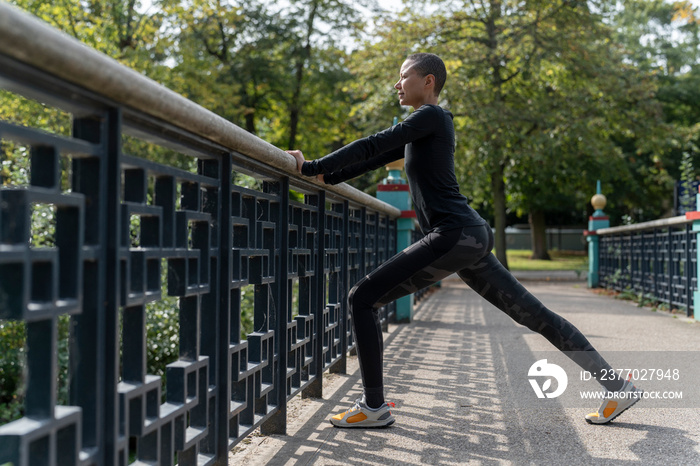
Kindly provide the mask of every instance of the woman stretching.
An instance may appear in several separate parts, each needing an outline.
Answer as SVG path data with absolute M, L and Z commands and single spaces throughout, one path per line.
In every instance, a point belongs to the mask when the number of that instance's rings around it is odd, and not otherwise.
M 452 114 L 438 106 L 438 97 L 447 77 L 443 61 L 435 54 L 419 53 L 408 57 L 401 67 L 399 80 L 395 85 L 401 105 L 413 107 L 415 111 L 404 121 L 390 128 L 352 143 L 318 160 L 306 161 L 301 151 L 287 151 L 297 159 L 298 170 L 305 176 L 315 176 L 327 184 L 336 184 L 405 157 L 405 169 L 418 221 L 424 237 L 380 266 L 357 283 L 349 293 L 349 309 L 351 313 L 364 392 L 349 410 L 332 417 L 331 422 L 334 426 L 358 428 L 389 426 L 395 421 L 384 398 L 383 373 L 383 340 L 378 311 L 384 305 L 439 281 L 454 273 L 478 293 L 517 322 L 540 334 L 592 375 L 615 373 L 581 332 L 569 322 L 548 309 L 522 286 L 492 254 L 493 234 L 488 224 L 473 210 L 460 192 L 454 169 L 455 138 Z M 641 392 L 631 382 L 617 379 L 599 381 L 609 393 L 597 412 L 585 416 L 588 422 L 600 424 L 609 422 L 637 401 Z

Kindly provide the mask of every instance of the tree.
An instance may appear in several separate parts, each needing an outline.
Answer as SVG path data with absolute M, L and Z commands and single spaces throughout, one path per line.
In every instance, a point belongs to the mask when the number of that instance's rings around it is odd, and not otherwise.
M 615 27 L 618 41 L 625 45 L 625 59 L 653 75 L 658 87 L 657 96 L 663 108 L 663 118 L 667 125 L 672 128 L 672 137 L 659 161 L 675 180 L 680 179 L 684 156 L 688 156 L 691 166 L 697 166 L 700 161 L 698 146 L 700 138 L 700 19 L 698 8 L 688 1 L 634 0 L 625 3 L 625 8 L 616 9 L 610 20 Z
M 505 222 L 508 208 L 529 215 L 533 235 L 533 258 L 547 258 L 545 229 L 547 209 L 562 209 L 576 197 L 565 194 L 585 190 L 613 166 L 627 166 L 626 155 L 617 141 L 644 134 L 636 148 L 652 146 L 664 131 L 658 126 L 660 110 L 654 98 L 655 84 L 634 67 L 624 63 L 603 16 L 594 12 L 591 2 L 529 2 L 483 1 L 472 2 L 439 21 L 438 37 L 452 60 L 457 82 L 468 82 L 468 93 L 447 87 L 447 99 L 459 121 L 460 129 L 470 136 L 460 141 L 470 172 L 487 176 L 489 184 L 476 191 L 489 191 L 493 198 L 497 256 L 505 264 Z M 606 3 L 596 1 L 595 10 L 602 11 Z
M 192 3 L 171 5 L 166 9 L 175 34 L 172 47 L 173 75 L 179 78 L 173 87 L 177 90 L 183 89 L 186 96 L 279 147 L 301 147 L 312 154 L 323 155 L 342 139 L 350 106 L 347 96 L 338 91 L 350 77 L 347 71 L 347 53 L 335 46 L 334 37 L 338 36 L 340 30 L 353 30 L 358 26 L 347 19 L 352 17 L 354 9 L 347 5 L 318 0 L 281 5 L 270 2 L 239 3 L 225 0 L 198 0 Z
M 367 6 L 374 6 L 375 0 L 364 0 L 360 2 L 346 2 L 335 0 L 298 0 L 292 3 L 291 21 L 287 24 L 294 37 L 292 48 L 293 78 L 292 92 L 288 102 L 289 124 L 289 135 L 287 147 L 293 150 L 297 145 L 297 139 L 304 107 L 320 95 L 304 92 L 305 82 L 311 78 L 310 71 L 323 72 L 318 52 L 337 49 L 335 42 L 358 36 L 364 29 L 363 15 L 360 8 Z
M 630 170 L 630 154 L 619 141 L 635 138 L 633 153 L 652 146 L 668 135 L 661 119 L 661 108 L 654 96 L 655 83 L 649 75 L 623 62 L 619 49 L 610 38 L 610 29 L 601 26 L 597 29 L 587 28 L 577 34 L 578 42 L 567 44 L 551 56 L 543 57 L 538 68 L 538 76 L 522 87 L 516 97 L 526 90 L 528 102 L 538 111 L 531 110 L 525 114 L 532 126 L 526 138 L 513 146 L 512 158 L 517 161 L 506 169 L 510 207 L 528 214 L 533 238 L 533 258 L 548 259 L 545 230 L 547 211 L 563 209 L 567 204 L 584 206 L 597 178 L 606 181 L 605 173 L 614 173 L 616 184 L 634 185 L 640 180 L 656 186 L 667 183 L 664 173 L 649 173 L 645 176 L 638 170 Z M 586 193 L 583 199 L 576 199 L 576 192 Z
M 624 179 L 627 186 L 643 187 L 623 201 L 638 207 L 646 204 L 651 195 L 645 184 L 667 186 L 666 171 L 658 165 L 658 152 L 669 141 L 668 130 L 660 121 L 660 108 L 655 98 L 656 82 L 624 59 L 603 14 L 611 7 L 607 2 L 534 1 L 530 2 L 485 0 L 464 2 L 441 2 L 437 14 L 419 18 L 406 9 L 399 21 L 385 23 L 379 30 L 379 39 L 354 56 L 361 57 L 366 66 L 359 76 L 384 76 L 389 70 L 393 71 L 408 53 L 427 50 L 440 54 L 448 69 L 448 79 L 442 100 L 454 114 L 457 137 L 456 169 L 464 191 L 475 206 L 493 210 L 498 258 L 507 266 L 505 254 L 505 225 L 509 209 L 530 216 L 536 241 L 534 256 L 547 257 L 544 232 L 547 209 L 563 210 L 577 204 L 582 217 L 595 180 L 611 174 Z M 377 88 L 371 88 L 381 95 L 373 102 L 368 99 L 363 105 L 384 111 L 392 108 L 388 101 L 396 97 Z
M 436 34 L 452 63 L 452 82 L 468 83 L 468 92 L 462 92 L 452 85 L 447 88 L 447 99 L 459 121 L 460 131 L 470 135 L 461 141 L 461 155 L 467 163 L 478 167 L 477 174 L 485 174 L 489 186 L 480 186 L 482 191 L 490 191 L 493 201 L 497 257 L 507 267 L 505 233 L 508 202 L 507 192 L 519 190 L 514 184 L 523 177 L 506 178 L 511 167 L 523 168 L 520 159 L 527 156 L 540 157 L 545 132 L 556 138 L 555 125 L 566 125 L 567 97 L 559 87 L 562 72 L 570 68 L 581 68 L 589 53 L 580 44 L 582 32 L 587 38 L 600 29 L 599 19 L 584 2 L 524 2 L 485 0 L 462 4 L 437 18 L 439 29 Z M 535 208 L 533 218 L 540 219 L 539 210 Z M 541 182 L 538 189 L 546 188 Z
M 266 110 L 270 108 L 279 89 L 283 85 L 285 72 L 285 56 L 284 45 L 287 41 L 282 20 L 263 3 L 258 1 L 238 4 L 220 0 L 197 0 L 192 2 L 165 4 L 164 9 L 173 32 L 169 56 L 172 66 L 171 87 L 208 109 L 237 124 L 253 134 L 258 134 L 260 121 L 264 119 Z

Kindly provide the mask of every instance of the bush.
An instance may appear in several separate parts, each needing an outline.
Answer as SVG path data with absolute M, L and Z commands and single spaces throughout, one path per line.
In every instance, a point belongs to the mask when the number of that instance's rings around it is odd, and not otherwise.
M 24 350 L 26 335 L 24 322 L 0 321 L 0 425 L 19 418 L 23 415 L 24 383 Z

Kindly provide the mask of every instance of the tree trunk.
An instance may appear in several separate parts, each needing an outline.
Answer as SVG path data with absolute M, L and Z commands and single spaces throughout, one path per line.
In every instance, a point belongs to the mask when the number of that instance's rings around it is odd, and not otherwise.
M 246 129 L 249 133 L 254 134 L 256 134 L 255 116 L 254 111 L 250 111 L 245 114 L 245 121 Z
M 506 251 L 507 251 L 505 230 L 506 226 L 506 201 L 504 177 L 504 166 L 499 163 L 491 174 L 491 183 L 493 194 L 495 226 L 495 242 L 496 256 L 503 266 L 508 269 Z
M 530 212 L 528 217 L 529 221 L 531 236 L 531 244 L 532 252 L 531 259 L 547 260 L 551 260 L 547 250 L 547 243 L 546 232 L 545 215 L 544 211 L 538 210 L 534 210 Z
M 293 103 L 290 109 L 290 130 L 288 142 L 288 149 L 293 150 L 297 149 L 296 144 L 297 131 L 299 118 L 300 109 L 297 103 Z M 295 102 L 299 99 L 295 98 L 292 100 Z
M 493 169 L 490 174 L 493 200 L 496 256 L 503 266 L 508 270 L 506 238 L 505 230 L 506 226 L 506 199 L 504 178 L 505 164 L 502 157 L 500 144 L 496 143 L 492 146 L 491 157 L 493 157 Z M 505 101 L 502 91 L 503 81 L 501 77 L 502 58 L 498 51 L 498 40 L 499 28 L 497 24 L 501 16 L 501 2 L 497 0 L 490 0 L 490 13 L 485 24 L 488 37 L 488 57 L 493 73 L 491 77 L 491 82 L 494 92 L 494 102 L 502 105 Z
M 290 129 L 288 143 L 288 149 L 292 150 L 297 149 L 296 145 L 296 141 L 300 111 L 300 102 L 302 85 L 304 64 L 305 60 L 300 58 L 296 65 L 295 87 L 290 106 Z
M 314 28 L 314 23 L 318 8 L 320 2 L 316 1 L 311 6 L 311 10 L 307 19 L 305 44 L 303 48 L 296 64 L 295 75 L 295 84 L 290 106 L 290 128 L 288 144 L 288 150 L 297 149 L 296 145 L 296 141 L 301 110 L 301 96 L 303 77 L 303 73 L 306 63 L 309 59 L 311 54 L 311 38 Z

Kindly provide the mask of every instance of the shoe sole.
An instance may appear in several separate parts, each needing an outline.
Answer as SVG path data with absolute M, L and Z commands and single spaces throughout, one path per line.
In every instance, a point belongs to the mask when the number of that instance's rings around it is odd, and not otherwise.
M 332 425 L 337 428 L 365 429 L 377 429 L 386 428 L 395 423 L 395 419 L 391 419 L 388 423 L 379 425 L 370 425 L 359 423 L 360 425 L 349 424 L 339 425 L 335 424 L 331 422 Z
M 591 420 L 586 418 L 586 422 L 590 424 L 593 424 L 600 425 L 609 423 L 618 417 L 623 413 L 636 404 L 641 398 L 640 396 L 640 398 L 636 398 L 631 404 L 604 422 L 594 422 Z

